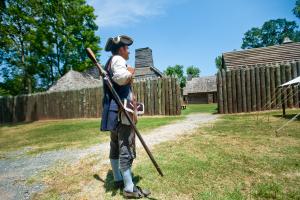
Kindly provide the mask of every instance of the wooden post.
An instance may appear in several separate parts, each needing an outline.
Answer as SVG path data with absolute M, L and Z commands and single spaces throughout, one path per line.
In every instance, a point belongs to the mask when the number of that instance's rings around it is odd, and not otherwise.
M 276 91 L 275 82 L 276 78 L 275 74 L 275 70 L 274 67 L 270 67 L 270 84 L 271 100 L 271 107 L 273 110 L 276 106 L 276 102 L 275 89 Z
M 266 110 L 270 110 L 271 108 L 271 89 L 270 86 L 271 88 L 270 84 L 271 86 L 270 81 L 271 83 L 270 78 L 270 71 L 269 67 L 266 67 L 265 70 L 266 75 L 265 79 L 266 78 L 265 82 L 266 84 Z
M 278 64 L 275 69 L 276 82 L 275 82 L 277 90 L 276 95 L 276 108 L 279 107 L 281 107 L 281 96 L 282 90 L 281 88 L 277 88 L 281 85 L 281 72 L 280 67 Z
M 232 99 L 232 93 L 231 78 L 231 71 L 227 71 L 226 73 L 227 87 L 227 95 L 228 109 L 228 113 L 232 113 L 233 112 Z
M 141 91 L 140 90 L 141 94 L 140 97 L 141 97 L 140 101 L 143 103 L 145 108 L 143 109 L 146 109 L 145 96 L 145 81 L 141 81 L 140 83 Z M 145 113 L 146 115 L 146 110 L 144 111 Z
M 257 111 L 261 111 L 261 88 L 260 84 L 261 86 L 260 79 L 260 68 L 258 65 L 255 69 L 256 83 L 255 81 L 256 85 L 256 109 Z
M 222 70 L 222 78 L 223 84 L 222 82 L 223 91 L 224 107 L 224 113 L 226 114 L 228 113 L 228 109 L 227 96 L 227 88 L 226 84 L 227 86 L 226 81 L 227 83 L 226 78 L 226 71 L 224 70 Z
M 172 115 L 173 113 L 173 107 L 172 92 L 172 78 L 169 78 L 168 81 L 168 89 L 169 103 L 168 102 L 169 106 L 169 112 L 168 110 L 169 115 Z
M 254 111 L 256 111 L 256 89 L 255 74 L 255 70 L 254 66 L 252 66 L 250 71 L 251 77 L 251 96 L 252 106 L 251 110 Z
M 218 111 L 221 115 L 222 114 L 224 113 L 223 100 L 222 82 L 222 77 L 221 73 L 223 73 L 219 70 L 217 74 L 217 88 L 218 92 L 217 90 L 218 98 Z
M 286 81 L 286 74 L 285 76 L 286 72 L 285 67 L 284 65 L 280 65 L 281 73 L 281 84 L 285 83 Z M 284 98 L 285 109 L 287 106 L 287 92 L 285 88 L 282 88 L 283 93 L 284 97 L 283 100 Z
M 247 69 L 246 72 L 246 96 L 247 94 L 246 98 L 247 100 L 246 99 L 247 103 L 247 112 L 251 112 L 252 103 L 251 102 L 251 84 L 250 69 Z
M 152 115 L 151 102 L 151 95 L 152 97 L 151 92 L 151 84 L 150 79 L 147 79 L 146 83 L 147 85 L 147 98 L 146 103 L 147 101 L 147 106 L 148 114 L 151 115 Z
M 242 112 L 242 107 L 243 103 L 242 98 L 242 94 L 241 79 L 241 69 L 237 69 L 239 70 L 236 70 L 236 77 L 237 93 L 237 111 L 238 113 Z
M 298 93 L 298 89 L 297 86 L 294 86 L 293 89 L 293 95 L 294 93 L 293 97 L 294 107 L 298 107 L 299 103 Z M 292 75 L 292 79 L 296 78 L 297 76 L 297 68 L 296 63 L 291 63 Z
M 151 104 L 152 115 L 155 115 L 156 113 L 156 107 L 157 97 L 157 93 L 156 88 L 157 90 L 156 80 L 152 79 L 151 82 L 151 94 L 152 92 L 151 99 L 152 103 Z
M 237 113 L 237 98 L 236 83 L 236 70 L 232 70 L 231 73 L 231 77 L 232 85 L 231 83 L 232 89 L 232 107 L 233 107 L 232 109 L 233 113 Z
M 158 78 L 157 86 L 158 92 L 158 114 L 161 115 L 162 113 L 162 106 L 161 95 L 162 87 L 161 89 L 162 85 L 161 82 L 161 78 Z
M 247 96 L 246 91 L 246 82 L 245 71 L 243 68 L 241 71 L 241 77 L 242 93 L 242 101 L 243 99 L 242 108 L 243 112 L 247 112 L 247 99 L 246 94 Z
M 291 108 L 293 107 L 293 91 L 290 87 L 288 90 L 287 88 L 287 99 L 288 107 Z M 286 82 L 291 80 L 292 78 L 291 70 L 291 66 L 289 65 L 288 64 L 285 68 L 286 74 Z
M 169 80 L 168 76 L 165 80 L 165 113 L 166 115 L 170 115 L 169 110 L 169 92 L 168 89 L 169 91 L 168 82 L 168 78 Z
M 166 94 L 165 92 L 166 88 L 165 84 L 166 86 L 166 78 L 162 78 L 162 87 L 161 91 L 162 95 L 161 93 L 162 99 L 161 98 L 162 104 L 161 108 L 162 106 L 162 115 L 166 115 Z
M 155 115 L 159 115 L 160 114 L 159 109 L 160 105 L 158 104 L 160 104 L 159 89 L 158 90 L 159 86 L 158 81 L 160 80 L 156 80 L 155 79 L 154 84 L 155 89 L 154 87 L 155 96 L 155 100 L 154 98 L 155 104 Z
M 260 68 L 261 75 L 260 73 L 261 81 L 261 95 L 262 103 L 261 107 L 262 105 L 262 110 L 265 110 L 266 106 L 266 90 L 265 75 L 265 66 L 263 66 L 261 67 Z
M 177 102 L 176 97 L 176 78 L 172 78 L 172 96 L 173 104 L 172 102 L 173 106 L 173 110 L 172 108 L 173 113 L 171 114 L 176 115 L 176 109 L 177 111 L 176 106 L 176 100 Z
M 176 91 L 177 95 L 177 115 L 180 115 L 181 113 L 181 91 L 178 79 L 176 82 L 176 89 L 177 93 Z

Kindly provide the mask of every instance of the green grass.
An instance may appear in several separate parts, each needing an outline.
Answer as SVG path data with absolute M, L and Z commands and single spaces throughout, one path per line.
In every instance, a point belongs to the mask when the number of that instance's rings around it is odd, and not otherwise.
M 100 119 L 69 119 L 67 120 L 45 121 L 39 121 L 31 123 L 22 123 L 15 125 L 4 125 L 0 127 L 0 154 L 4 154 L 5 152 L 17 150 L 25 147 L 29 147 L 32 149 L 27 153 L 37 153 L 54 149 L 69 148 L 80 148 L 103 142 L 109 140 L 109 132 L 99 132 Z M 141 117 L 137 126 L 142 134 L 154 128 L 182 119 L 182 116 L 172 116 L 168 117 Z
M 151 188 L 153 192 L 153 197 L 160 199 L 172 199 L 169 197 L 176 197 L 180 199 L 300 199 L 300 120 L 291 123 L 281 132 L 279 137 L 276 137 L 274 130 L 279 127 L 288 120 L 279 117 L 280 112 L 272 112 L 269 114 L 261 114 L 257 120 L 255 114 L 230 115 L 224 116 L 222 120 L 218 120 L 214 125 L 199 130 L 192 136 L 188 136 L 175 142 L 168 142 L 158 146 L 154 152 L 162 169 L 166 177 L 160 178 L 150 162 L 146 158 L 136 167 L 135 171 L 139 176 L 143 177 L 139 184 L 144 187 Z M 290 115 L 297 113 L 299 111 L 289 111 Z M 112 194 L 107 194 L 107 198 Z
M 142 161 L 148 164 L 137 165 L 136 174 L 145 177 L 140 184 L 153 190 L 157 197 L 167 199 L 171 196 L 182 196 L 182 198 L 205 199 L 295 199 L 300 198 L 300 179 L 299 175 L 300 165 L 300 126 L 299 121 L 291 123 L 288 127 L 283 130 L 280 137 L 275 137 L 274 130 L 288 120 L 286 119 L 280 119 L 275 112 L 271 112 L 268 122 L 268 114 L 261 114 L 257 121 L 256 116 L 252 114 L 236 115 L 228 115 L 211 127 L 199 130 L 194 136 L 187 137 L 179 141 L 167 143 L 159 146 L 154 153 L 159 156 L 158 159 L 166 175 L 164 178 L 158 178 L 153 166 L 146 160 Z M 292 111 L 288 113 L 296 113 L 296 111 Z
M 57 149 L 68 148 L 81 148 L 103 142 L 109 140 L 109 132 L 99 132 L 100 119 L 68 119 L 66 120 L 59 120 L 39 121 L 31 123 L 21 123 L 13 125 L 4 125 L 0 126 L 0 158 L 3 157 L 6 152 L 17 150 L 28 147 L 28 153 L 31 154 Z M 141 117 L 137 126 L 141 133 L 144 133 L 154 128 L 165 125 L 174 121 L 184 119 L 186 115 L 193 113 L 206 112 L 215 112 L 216 104 L 197 104 L 195 105 L 188 105 L 186 110 L 183 110 L 181 116 L 165 116 Z
M 217 104 L 189 104 L 187 105 L 185 110 L 182 110 L 182 115 L 186 115 L 196 113 L 216 113 L 217 111 Z
M 288 111 L 289 115 L 286 119 L 280 118 L 280 112 L 261 113 L 258 117 L 254 114 L 224 115 L 213 124 L 199 129 L 192 135 L 182 137 L 175 141 L 163 143 L 152 148 L 153 154 L 164 173 L 165 177 L 160 177 L 144 152 L 139 150 L 138 158 L 134 164 L 134 182 L 141 186 L 152 190 L 151 199 L 199 199 L 216 200 L 269 199 L 300 199 L 300 120 L 290 123 L 276 138 L 274 130 L 282 125 L 298 111 Z M 96 197 L 107 199 L 123 199 L 120 191 L 112 188 L 113 181 L 109 164 L 100 164 L 100 158 L 92 156 L 81 161 L 79 165 L 65 165 L 47 173 L 42 179 L 48 184 L 48 189 L 36 195 L 34 199 L 60 199 L 60 195 L 80 199 L 92 199 Z M 83 191 L 82 185 L 88 186 L 89 191 Z

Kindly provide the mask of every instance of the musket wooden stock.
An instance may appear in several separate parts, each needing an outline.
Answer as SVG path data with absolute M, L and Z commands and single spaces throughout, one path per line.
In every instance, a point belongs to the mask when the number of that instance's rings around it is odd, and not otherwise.
M 126 117 L 129 121 L 131 125 L 131 126 L 134 130 L 140 141 L 148 155 L 150 159 L 160 175 L 163 176 L 163 174 L 160 168 L 149 149 L 142 137 L 140 133 L 132 120 L 129 114 L 124 108 L 124 106 L 120 98 L 113 87 L 113 86 L 106 72 L 97 61 L 95 56 L 93 52 L 90 48 L 87 48 L 86 51 L 88 56 L 93 62 L 97 67 L 102 78 L 106 80 L 105 82 L 113 95 L 114 98 L 118 105 L 122 108 L 122 112 L 124 112 Z

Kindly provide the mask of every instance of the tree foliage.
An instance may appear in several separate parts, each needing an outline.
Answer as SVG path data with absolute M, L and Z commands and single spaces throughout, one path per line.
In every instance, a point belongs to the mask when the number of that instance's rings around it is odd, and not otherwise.
M 295 7 L 293 10 L 293 14 L 294 13 L 296 17 L 300 18 L 300 0 L 296 0 Z
M 299 31 L 297 31 L 298 26 L 297 25 L 295 21 L 288 21 L 285 19 L 277 19 L 275 20 L 270 20 L 264 23 L 262 27 L 260 28 L 255 27 L 246 32 L 244 35 L 242 46 L 243 47 L 240 48 L 245 49 L 270 46 L 275 45 L 282 44 L 283 41 L 285 37 L 289 37 L 290 39 L 294 41 L 298 41 L 299 35 Z
M 5 8 L 1 9 L 0 36 L 0 61 L 3 81 L 0 85 L 1 88 L 13 95 L 24 93 L 29 93 L 43 89 L 47 89 L 50 86 L 60 77 L 64 75 L 70 68 L 81 71 L 93 66 L 85 52 L 85 47 L 90 47 L 99 54 L 100 48 L 99 46 L 100 38 L 94 34 L 98 28 L 94 21 L 95 21 L 94 9 L 86 4 L 85 0 L 6 0 Z M 12 84 L 19 87 L 12 86 Z
M 186 81 L 186 77 L 184 76 L 184 72 L 183 70 L 184 66 L 182 65 L 178 65 L 178 64 L 174 66 L 168 66 L 167 68 L 164 72 L 164 74 L 166 74 L 168 76 L 177 78 L 179 80 L 180 86 L 181 88 L 185 87 Z
M 197 77 L 199 77 L 200 73 L 200 69 L 197 67 L 193 66 L 189 66 L 186 70 L 187 75 L 191 75 L 192 78 Z
M 217 56 L 215 59 L 215 64 L 218 70 L 221 70 L 223 67 L 222 61 L 223 63 L 222 58 L 222 56 L 220 55 L 221 56 Z

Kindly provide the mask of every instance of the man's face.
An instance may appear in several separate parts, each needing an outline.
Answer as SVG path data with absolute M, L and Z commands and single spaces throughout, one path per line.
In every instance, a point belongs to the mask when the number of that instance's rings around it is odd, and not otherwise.
M 130 59 L 129 58 L 129 54 L 130 54 L 128 47 L 129 46 L 124 46 L 120 48 L 119 51 L 119 55 L 121 56 L 126 60 Z

